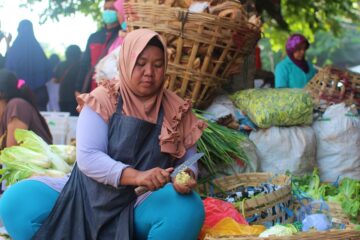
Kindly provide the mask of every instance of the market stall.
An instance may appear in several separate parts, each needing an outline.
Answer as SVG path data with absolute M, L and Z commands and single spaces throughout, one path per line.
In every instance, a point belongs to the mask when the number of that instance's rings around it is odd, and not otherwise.
M 205 220 L 199 239 L 215 240 L 220 239 L 360 239 L 360 135 L 359 99 L 360 75 L 329 67 L 320 71 L 305 89 L 250 89 L 228 94 L 221 89 L 232 75 L 245 70 L 240 67 L 253 52 L 260 37 L 261 22 L 254 15 L 248 14 L 239 2 L 229 1 L 194 2 L 190 1 L 137 1 L 125 2 L 129 31 L 140 28 L 149 28 L 160 33 L 166 39 L 169 65 L 165 87 L 182 97 L 191 99 L 197 116 L 207 122 L 208 127 L 198 142 L 198 150 L 206 155 L 200 160 L 199 184 L 196 190 L 202 197 L 206 213 Z M 61 177 L 70 172 L 75 160 L 75 146 L 65 145 L 46 145 L 29 132 L 24 139 L 18 131 L 19 146 L 3 149 L 0 154 L 0 163 L 5 165 L 2 174 L 8 185 L 34 175 L 47 175 L 58 173 Z M 97 81 L 111 81 L 116 72 L 114 68 L 119 56 L 112 54 L 97 66 Z M 74 128 L 64 136 L 64 124 L 58 123 L 68 117 L 48 114 L 48 123 L 53 133 L 59 133 L 62 142 L 69 144 L 74 135 Z M 27 161 L 18 163 L 19 158 Z

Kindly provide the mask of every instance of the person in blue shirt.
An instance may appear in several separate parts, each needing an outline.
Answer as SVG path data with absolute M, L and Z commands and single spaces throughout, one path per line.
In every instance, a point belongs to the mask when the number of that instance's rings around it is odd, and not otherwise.
M 275 71 L 275 88 L 303 88 L 307 83 L 316 73 L 314 66 L 310 62 L 305 59 L 305 54 L 310 45 L 307 39 L 303 35 L 299 34 L 292 34 L 287 41 L 286 46 L 287 57 L 277 64 Z

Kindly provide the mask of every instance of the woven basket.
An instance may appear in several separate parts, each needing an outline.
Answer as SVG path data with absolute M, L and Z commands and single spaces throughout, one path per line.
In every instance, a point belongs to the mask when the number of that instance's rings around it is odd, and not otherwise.
M 240 186 L 258 186 L 262 183 L 270 183 L 282 186 L 279 190 L 263 195 L 260 195 L 250 199 L 245 200 L 240 208 L 238 208 L 239 212 L 243 214 L 247 218 L 252 216 L 255 214 L 259 214 L 275 208 L 275 214 L 269 214 L 264 218 L 258 218 L 249 224 L 261 224 L 267 222 L 271 222 L 272 224 L 279 223 L 288 223 L 293 221 L 293 218 L 287 215 L 285 210 L 278 207 L 279 203 L 291 210 L 293 206 L 292 201 L 290 178 L 285 175 L 275 175 L 271 173 L 246 173 L 243 174 L 228 176 L 220 178 L 214 180 L 212 185 L 199 185 L 198 190 L 201 195 L 211 196 L 214 193 L 218 193 L 222 191 L 229 191 L 235 189 Z
M 146 28 L 154 30 L 163 36 L 167 43 L 168 47 L 168 51 L 169 63 L 167 71 L 168 76 L 165 87 L 175 92 L 182 98 L 189 98 L 193 101 L 193 106 L 200 109 L 208 106 L 216 95 L 215 94 L 227 80 L 230 75 L 240 71 L 240 66 L 243 61 L 243 57 L 251 53 L 254 49 L 257 42 L 260 37 L 260 29 L 253 24 L 245 20 L 245 14 L 242 20 L 235 20 L 230 17 L 221 17 L 206 13 L 191 13 L 187 9 L 176 7 L 172 7 L 159 4 L 160 0 L 130 0 L 124 4 L 127 17 L 127 23 L 130 31 L 141 28 Z M 238 39 L 240 44 L 235 45 L 234 38 Z
M 227 236 L 213 237 L 207 236 L 206 235 L 205 240 L 296 240 L 300 239 L 305 240 L 340 240 L 356 240 L 360 239 L 360 231 L 352 230 L 330 230 L 332 231 L 327 231 L 321 232 L 317 231 L 311 232 L 303 232 L 295 234 L 293 236 L 271 237 L 262 238 L 254 236 L 249 237 L 239 236 Z
M 315 101 L 315 105 L 319 106 L 325 104 L 326 106 L 343 102 L 348 106 L 354 104 L 355 104 L 358 109 L 360 109 L 360 74 L 358 74 L 331 66 L 327 66 L 320 70 L 308 83 L 304 89 L 311 94 Z

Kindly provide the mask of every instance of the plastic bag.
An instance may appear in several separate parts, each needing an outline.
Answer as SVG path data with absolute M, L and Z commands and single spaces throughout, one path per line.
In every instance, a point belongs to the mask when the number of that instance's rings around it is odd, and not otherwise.
M 303 227 L 302 228 L 303 231 L 308 231 L 314 228 L 318 231 L 323 231 L 328 230 L 331 228 L 332 224 L 330 218 L 330 209 L 326 202 L 322 200 L 314 200 L 302 206 L 299 210 L 297 214 L 297 219 L 302 222 Z
M 226 217 L 229 217 L 233 219 L 237 222 L 241 224 L 248 224 L 244 217 L 240 214 L 232 204 L 225 201 L 220 200 L 213 198 L 207 197 L 209 198 L 207 198 L 203 200 L 205 211 L 205 220 L 204 225 L 212 227 L 220 221 Z
M 237 223 L 246 225 L 248 224 L 244 217 L 238 212 L 232 204 L 225 201 L 209 197 L 203 200 L 203 201 L 205 212 L 205 220 L 203 226 L 199 235 L 199 239 L 203 239 L 208 231 L 213 227 L 219 222 L 225 218 L 230 218 L 237 222 Z
M 214 227 L 210 228 L 205 233 L 213 237 L 228 235 L 240 235 L 245 236 L 258 235 L 264 231 L 266 230 L 265 226 L 261 225 L 248 225 L 240 224 L 233 219 L 228 217 L 226 217 L 217 223 Z
M 249 90 L 240 91 L 231 96 L 231 97 L 234 102 L 235 106 L 239 108 L 246 113 L 253 122 L 260 128 L 268 128 L 272 126 L 291 126 L 304 124 L 309 125 L 313 122 L 313 104 L 311 96 L 302 89 L 247 89 Z
M 318 231 L 325 231 L 330 229 L 332 225 L 331 222 L 328 217 L 324 214 L 318 213 L 319 214 L 315 214 L 307 215 L 302 222 L 303 226 L 303 231 L 308 231 L 314 228 Z

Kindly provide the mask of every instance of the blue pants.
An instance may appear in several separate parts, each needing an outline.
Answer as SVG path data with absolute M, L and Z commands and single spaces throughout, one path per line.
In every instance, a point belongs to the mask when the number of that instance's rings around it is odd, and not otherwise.
M 153 193 L 135 208 L 134 217 L 135 233 L 136 239 L 166 239 L 170 237 L 175 240 L 180 239 L 192 240 L 197 238 L 204 220 L 204 211 L 203 204 L 199 196 L 194 192 L 188 195 L 181 195 L 176 192 L 171 184 L 167 184 L 165 187 Z M 6 229 L 11 237 L 15 240 L 24 240 L 31 239 L 50 213 L 57 199 L 59 193 L 40 181 L 29 180 L 17 183 L 6 190 L 0 200 L 0 217 Z
M 31 180 L 23 181 L 13 185 L 5 191 L 0 200 L 0 217 L 6 229 L 11 237 L 15 240 L 21 240 L 30 239 L 46 219 L 53 207 L 59 195 L 59 193 L 42 182 Z
M 143 239 L 160 240 L 164 239 L 181 240 L 196 240 L 201 229 L 205 216 L 203 203 L 198 194 L 194 192 L 188 195 L 182 195 L 176 192 L 172 185 L 168 183 L 165 187 L 153 193 L 143 202 L 135 208 L 134 218 L 135 220 L 135 235 L 136 239 Z

